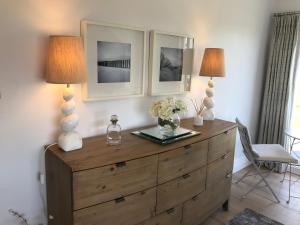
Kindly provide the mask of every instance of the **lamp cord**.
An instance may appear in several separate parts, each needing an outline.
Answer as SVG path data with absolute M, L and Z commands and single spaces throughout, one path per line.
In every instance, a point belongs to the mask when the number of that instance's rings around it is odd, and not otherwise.
M 18 219 L 20 219 L 24 224 L 29 225 L 30 225 L 28 221 L 25 217 L 25 216 L 12 209 L 9 209 L 8 211 L 10 214 L 11 215 L 17 218 Z
M 57 144 L 58 143 L 54 143 L 47 145 L 44 149 L 43 155 L 41 163 L 42 163 L 41 166 L 41 171 L 43 171 L 44 172 L 40 172 L 40 196 L 42 200 L 43 206 L 43 210 L 45 218 L 47 218 L 48 221 L 47 209 L 46 198 L 46 196 L 45 198 L 46 194 L 44 191 L 44 185 L 41 181 L 41 178 L 45 180 L 44 181 L 46 180 L 45 168 L 46 167 L 42 168 L 44 164 L 45 160 L 45 156 L 48 149 L 53 146 Z

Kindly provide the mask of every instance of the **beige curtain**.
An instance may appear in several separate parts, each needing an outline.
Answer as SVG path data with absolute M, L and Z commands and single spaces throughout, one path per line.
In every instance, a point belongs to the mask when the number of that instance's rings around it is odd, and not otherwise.
M 272 32 L 270 50 L 269 59 L 264 89 L 261 116 L 258 135 L 258 143 L 272 144 L 277 143 L 284 144 L 284 128 L 287 117 L 289 97 L 291 88 L 291 82 L 294 71 L 293 66 L 295 66 L 296 53 L 299 33 L 300 14 L 275 14 L 272 19 Z

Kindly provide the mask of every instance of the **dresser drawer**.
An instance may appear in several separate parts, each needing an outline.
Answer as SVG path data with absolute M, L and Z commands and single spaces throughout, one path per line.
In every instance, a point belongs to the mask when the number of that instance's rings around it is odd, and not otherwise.
M 182 225 L 199 225 L 217 209 L 222 206 L 223 203 L 229 199 L 231 181 L 224 179 L 219 181 L 218 185 L 213 186 L 190 200 L 184 203 L 183 206 Z
M 181 177 L 163 184 L 157 187 L 157 204 L 156 213 L 160 213 L 168 209 L 180 204 L 198 194 L 205 190 L 206 167 L 204 167 L 188 174 L 186 174 Z
M 208 161 L 208 163 L 210 163 L 220 158 L 230 152 L 234 152 L 235 145 L 236 129 L 231 129 L 217 136 L 210 138 L 209 141 Z
M 158 183 L 161 184 L 165 182 L 186 174 L 199 168 L 206 165 L 207 161 L 208 141 L 199 142 L 194 144 L 188 145 L 182 148 L 179 148 L 159 155 L 158 178 Z
M 75 211 L 74 214 L 74 224 L 77 225 L 133 225 L 141 222 L 150 218 L 155 215 L 155 204 L 156 190 L 157 189 L 153 188 L 146 191 L 141 192 L 123 198 L 119 198 L 112 201 L 87 208 Z
M 180 204 L 180 206 L 173 208 L 170 209 L 152 218 L 151 219 L 137 225 L 181 225 L 182 213 L 182 207 Z
M 73 186 L 74 210 L 80 209 L 108 201 L 137 192 L 152 187 L 156 186 L 157 166 L 158 156 L 153 156 L 125 162 L 122 162 L 112 165 L 94 169 L 77 172 L 74 173 L 73 178 Z
M 207 181 L 206 185 L 207 189 L 208 189 L 213 186 L 218 185 L 219 182 L 224 179 L 231 181 L 233 167 L 233 163 L 234 153 L 232 152 L 229 153 L 223 156 L 219 159 L 208 165 L 207 170 Z

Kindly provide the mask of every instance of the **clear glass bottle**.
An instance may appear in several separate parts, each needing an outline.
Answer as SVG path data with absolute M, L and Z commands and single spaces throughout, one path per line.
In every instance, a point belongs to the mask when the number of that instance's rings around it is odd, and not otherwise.
M 116 115 L 112 115 L 111 118 L 111 123 L 107 128 L 107 144 L 110 145 L 117 145 L 121 144 L 121 127 L 118 123 L 117 125 L 118 120 L 118 116 Z

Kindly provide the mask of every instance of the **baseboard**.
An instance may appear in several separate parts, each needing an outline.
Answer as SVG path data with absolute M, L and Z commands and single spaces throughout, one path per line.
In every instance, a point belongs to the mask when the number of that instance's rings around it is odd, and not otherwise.
M 234 163 L 233 173 L 235 173 L 247 167 L 251 164 L 245 157 L 238 157 L 240 158 L 235 158 Z

